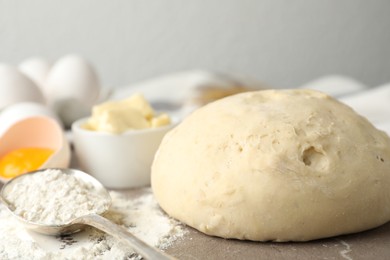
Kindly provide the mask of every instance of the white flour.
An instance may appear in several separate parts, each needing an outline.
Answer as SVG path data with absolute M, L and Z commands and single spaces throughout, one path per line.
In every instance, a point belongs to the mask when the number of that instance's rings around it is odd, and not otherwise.
M 59 170 L 53 169 L 49 169 L 30 175 L 25 175 L 11 183 L 7 187 L 5 194 L 5 198 L 13 209 L 14 213 L 24 218 L 24 219 L 38 223 L 50 225 L 57 224 L 65 224 L 77 217 L 97 212 L 104 212 L 109 206 L 110 200 L 96 190 L 92 184 L 81 181 L 73 175 L 63 173 Z
M 121 243 L 112 237 L 104 233 L 93 228 L 88 228 L 84 231 L 76 234 L 62 237 L 52 237 L 38 234 L 33 232 L 27 231 L 10 214 L 3 205 L 0 205 L 0 259 L 94 259 L 141 259 L 129 246 Z M 112 206 L 106 217 L 118 224 L 126 228 L 135 235 L 147 243 L 162 249 L 165 249 L 172 245 L 174 241 L 183 237 L 186 232 L 181 224 L 165 215 L 160 209 L 152 193 L 150 188 L 146 188 L 141 191 L 141 196 L 134 199 L 130 199 L 125 194 L 113 191 L 109 192 L 112 198 Z

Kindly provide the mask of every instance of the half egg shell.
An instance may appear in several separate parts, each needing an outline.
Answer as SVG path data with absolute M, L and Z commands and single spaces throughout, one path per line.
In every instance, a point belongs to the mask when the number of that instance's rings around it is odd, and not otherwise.
M 25 118 L 38 115 L 45 116 L 55 119 L 61 126 L 63 126 L 62 122 L 56 113 L 46 106 L 42 104 L 33 102 L 21 102 L 8 106 L 1 111 L 0 116 L 0 136 L 2 136 L 2 133 L 8 129 L 11 125 Z
M 54 152 L 38 169 L 47 168 L 65 168 L 69 166 L 71 154 L 69 144 L 61 127 L 57 121 L 49 117 L 41 115 L 37 115 L 24 118 L 12 124 L 4 131 L 0 137 L 0 158 L 12 151 L 22 148 L 36 147 L 43 148 L 48 148 L 54 151 Z M 0 181 L 6 182 L 12 178 L 8 179 L 0 176 Z

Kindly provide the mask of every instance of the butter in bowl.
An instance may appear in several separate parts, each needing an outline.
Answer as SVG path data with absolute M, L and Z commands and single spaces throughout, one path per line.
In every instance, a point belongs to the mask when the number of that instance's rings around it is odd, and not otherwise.
M 116 101 L 109 101 L 93 107 L 91 117 L 78 120 L 72 124 L 72 129 L 76 160 L 80 168 L 89 173 L 100 181 L 105 187 L 117 189 L 139 187 L 150 185 L 150 168 L 155 154 L 163 137 L 175 125 L 167 114 L 157 114 L 141 94 L 136 94 L 128 98 Z

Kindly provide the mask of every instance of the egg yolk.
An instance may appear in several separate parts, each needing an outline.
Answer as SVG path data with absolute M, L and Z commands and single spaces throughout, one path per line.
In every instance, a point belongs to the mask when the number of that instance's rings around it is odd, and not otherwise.
M 10 152 L 0 159 L 0 176 L 7 178 L 12 178 L 27 172 L 36 170 L 55 152 L 51 149 L 45 148 L 20 148 Z

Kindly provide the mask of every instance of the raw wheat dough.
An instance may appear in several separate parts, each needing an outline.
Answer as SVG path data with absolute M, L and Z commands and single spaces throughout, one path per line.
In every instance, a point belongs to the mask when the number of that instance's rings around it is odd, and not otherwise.
M 364 118 L 358 115 L 349 107 L 322 93 L 308 90 L 267 90 L 240 94 L 214 102 L 196 111 L 166 135 L 155 158 L 152 168 L 152 188 L 161 207 L 170 215 L 207 234 L 221 237 L 265 241 L 303 241 L 356 232 L 376 227 L 390 220 L 390 139 L 385 133 L 376 129 Z

